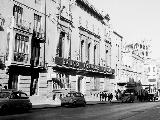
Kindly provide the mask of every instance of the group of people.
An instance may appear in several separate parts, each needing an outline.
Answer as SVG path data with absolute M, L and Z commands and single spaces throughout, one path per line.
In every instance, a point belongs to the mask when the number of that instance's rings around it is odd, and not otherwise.
M 100 101 L 104 101 L 102 100 L 107 101 L 107 97 L 108 97 L 108 101 L 111 102 L 113 98 L 113 94 L 111 93 L 100 92 Z

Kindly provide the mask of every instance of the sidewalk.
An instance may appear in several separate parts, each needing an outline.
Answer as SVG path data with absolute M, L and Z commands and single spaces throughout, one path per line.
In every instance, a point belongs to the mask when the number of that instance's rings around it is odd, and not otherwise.
M 32 104 L 32 108 L 35 109 L 45 108 L 60 107 L 61 105 L 61 101 L 57 98 L 54 100 L 52 100 L 52 99 L 40 96 L 30 96 L 30 100 Z M 98 97 L 86 96 L 85 97 L 87 103 L 85 104 L 89 105 L 100 104 L 106 104 L 110 102 L 108 101 L 100 101 Z M 119 102 L 115 100 L 114 100 L 111 102 Z

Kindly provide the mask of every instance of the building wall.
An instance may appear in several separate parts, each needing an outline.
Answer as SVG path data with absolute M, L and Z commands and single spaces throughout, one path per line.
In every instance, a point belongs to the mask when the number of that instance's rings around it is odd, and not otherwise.
M 5 30 L 0 33 L 2 40 L 3 45 L 1 54 L 6 54 L 5 51 L 8 46 L 8 51 L 9 51 L 5 62 L 6 64 L 6 72 L 8 72 L 8 77 L 5 77 L 5 79 L 9 79 L 8 85 L 12 88 L 13 87 L 19 90 L 22 90 L 27 93 L 33 95 L 46 95 L 55 90 L 63 91 L 68 90 L 80 91 L 85 94 L 89 94 L 91 90 L 97 92 L 102 91 L 108 88 L 109 80 L 114 73 L 110 70 L 109 73 L 101 72 L 94 72 L 99 75 L 94 75 L 92 70 L 91 74 L 86 70 L 84 70 L 84 73 L 76 69 L 71 67 L 69 68 L 64 65 L 64 59 L 67 60 L 86 63 L 84 65 L 88 63 L 97 66 L 96 70 L 97 69 L 104 67 L 111 70 L 111 46 L 112 39 L 110 35 L 112 31 L 108 29 L 111 29 L 108 22 L 109 18 L 105 17 L 100 13 L 96 11 L 95 12 L 91 11 L 84 10 L 85 6 L 78 6 L 77 1 L 73 2 L 67 0 L 63 0 L 54 1 L 42 0 L 41 1 L 37 0 L 27 1 L 29 0 L 15 0 L 11 1 L 7 0 L 3 0 L 0 6 L 0 12 L 4 16 L 5 20 Z M 22 34 L 28 36 L 28 59 L 25 61 L 19 61 L 14 58 L 15 53 L 16 37 L 17 33 Z M 38 14 L 41 18 L 40 25 L 41 39 L 36 36 L 35 40 L 39 40 L 37 44 L 38 44 L 39 60 L 37 58 L 33 58 L 34 24 L 34 14 Z M 13 16 L 13 9 L 14 5 L 21 7 L 23 11 L 22 19 L 30 23 L 30 28 L 28 32 L 26 32 L 21 28 L 15 28 L 18 27 Z M 63 35 L 62 45 L 63 43 L 62 52 L 62 56 L 58 56 L 60 40 Z M 63 59 L 62 66 L 56 63 L 57 57 L 61 60 Z M 31 94 L 30 86 L 33 81 L 34 93 Z M 7 41 L 7 33 L 10 32 L 10 36 L 9 47 Z M 46 37 L 45 34 L 45 3 L 46 5 Z M 81 41 L 84 40 L 84 47 L 85 48 L 81 49 Z M 89 7 L 86 9 L 93 9 L 91 6 L 85 3 Z M 4 37 L 1 33 L 5 33 Z M 35 65 L 32 65 L 37 62 L 39 62 Z
M 120 36 L 117 32 L 113 31 L 112 37 L 113 35 L 112 39 L 113 37 L 112 42 L 112 48 L 111 52 L 112 50 L 111 54 L 111 58 L 112 64 L 111 66 L 115 69 L 115 78 L 114 83 L 116 84 L 122 80 L 120 79 L 124 77 L 121 77 L 121 71 L 122 67 L 121 69 L 122 65 L 122 38 L 123 40 L 122 36 Z

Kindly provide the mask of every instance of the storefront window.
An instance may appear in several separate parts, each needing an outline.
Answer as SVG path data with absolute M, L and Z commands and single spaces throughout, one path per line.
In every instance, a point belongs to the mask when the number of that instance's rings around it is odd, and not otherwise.
M 67 89 L 71 87 L 70 84 L 69 80 L 69 76 L 67 74 L 61 73 L 57 73 L 57 77 L 54 81 L 53 79 L 53 89 L 60 89 L 64 88 Z

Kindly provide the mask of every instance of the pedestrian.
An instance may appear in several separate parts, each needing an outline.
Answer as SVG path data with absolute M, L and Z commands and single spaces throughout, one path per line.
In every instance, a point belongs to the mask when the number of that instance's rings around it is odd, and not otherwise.
M 102 91 L 102 102 L 104 98 L 104 93 Z
M 2 91 L 2 84 L 0 84 L 0 91 Z
M 113 94 L 111 92 L 110 95 L 110 101 L 108 102 L 111 102 L 113 98 Z
M 108 101 L 110 101 L 110 93 L 108 93 Z
M 102 101 L 102 92 L 100 92 L 100 101 Z
M 54 101 L 56 97 L 56 93 L 54 91 L 53 95 L 53 99 Z
M 107 94 L 105 92 L 104 94 L 105 102 L 107 98 Z

